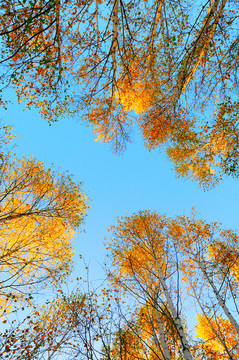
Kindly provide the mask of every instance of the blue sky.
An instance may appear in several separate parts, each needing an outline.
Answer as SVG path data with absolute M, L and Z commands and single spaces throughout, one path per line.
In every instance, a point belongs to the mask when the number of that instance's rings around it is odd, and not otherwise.
M 224 182 L 212 190 L 206 192 L 199 188 L 197 183 L 176 178 L 172 163 L 167 160 L 164 154 L 160 154 L 158 150 L 150 152 L 144 147 L 139 135 L 135 134 L 134 142 L 128 145 L 128 149 L 122 155 L 118 156 L 113 154 L 109 145 L 94 141 L 92 134 L 92 129 L 81 123 L 80 119 L 65 118 L 49 126 L 47 122 L 42 119 L 35 109 L 23 111 L 24 107 L 16 104 L 13 93 L 9 90 L 8 95 L 13 102 L 6 111 L 2 111 L 1 118 L 3 124 L 13 124 L 13 133 L 19 136 L 16 140 L 17 145 L 15 152 L 17 156 L 32 155 L 49 166 L 53 163 L 56 167 L 60 166 L 62 171 L 68 170 L 74 177 L 75 181 L 81 181 L 89 199 L 91 208 L 84 226 L 85 232 L 80 232 L 74 241 L 76 267 L 75 276 L 81 276 L 84 271 L 78 256 L 82 254 L 88 264 L 90 261 L 90 271 L 92 282 L 103 278 L 100 264 L 104 262 L 106 251 L 103 245 L 103 240 L 107 233 L 106 229 L 115 222 L 115 217 L 129 215 L 140 210 L 157 210 L 170 216 L 184 214 L 189 215 L 193 206 L 204 220 L 222 222 L 225 227 L 234 228 L 238 227 L 239 182 L 225 177 Z

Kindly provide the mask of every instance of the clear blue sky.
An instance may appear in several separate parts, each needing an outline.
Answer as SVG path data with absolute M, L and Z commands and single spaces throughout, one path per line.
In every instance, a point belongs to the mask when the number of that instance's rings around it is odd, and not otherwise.
M 158 150 L 149 153 L 147 149 L 143 147 L 140 137 L 136 135 L 133 143 L 129 145 L 125 153 L 120 156 L 112 154 L 110 146 L 94 141 L 91 129 L 82 124 L 80 120 L 70 118 L 61 120 L 51 126 L 39 116 L 36 110 L 23 111 L 23 107 L 15 103 L 6 111 L 2 111 L 1 118 L 3 124 L 13 124 L 13 132 L 20 137 L 16 139 L 17 146 L 15 150 L 16 156 L 31 155 L 42 161 L 48 166 L 53 163 L 56 167 L 60 166 L 62 171 L 68 170 L 73 175 L 76 181 L 81 181 L 90 201 L 91 208 L 85 223 L 85 233 L 80 233 L 75 239 L 73 245 L 75 249 L 76 276 L 81 276 L 83 272 L 82 264 L 78 262 L 78 257 L 81 253 L 90 264 L 91 280 L 97 280 L 104 277 L 99 264 L 104 262 L 106 252 L 103 245 L 103 239 L 107 234 L 106 229 L 115 222 L 117 216 L 129 215 L 140 210 L 157 210 L 170 216 L 184 214 L 189 215 L 193 206 L 197 210 L 201 217 L 209 221 L 221 221 L 225 227 L 238 228 L 239 204 L 239 185 L 238 180 L 226 178 L 224 183 L 209 191 L 205 192 L 198 188 L 197 182 L 187 181 L 176 178 L 172 163 L 167 160 L 164 154 L 160 154 Z M 9 91 L 8 95 L 14 102 L 14 94 Z

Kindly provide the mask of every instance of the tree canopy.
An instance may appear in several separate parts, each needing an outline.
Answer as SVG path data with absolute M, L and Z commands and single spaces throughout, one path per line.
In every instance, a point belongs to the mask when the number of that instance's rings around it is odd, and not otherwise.
M 169 158 L 175 163 L 175 167 L 179 175 L 194 178 L 205 186 L 215 185 L 224 174 L 238 176 L 238 100 L 236 96 L 238 83 L 238 5 L 237 1 L 219 0 L 190 2 L 186 1 L 133 1 L 25 0 L 11 0 L 0 3 L 0 31 L 2 51 L 1 57 L 3 90 L 8 84 L 16 88 L 19 103 L 25 100 L 27 107 L 36 106 L 44 117 L 51 121 L 64 114 L 78 114 L 93 126 L 97 139 L 112 143 L 115 150 L 120 151 L 130 139 L 130 133 L 133 123 L 138 124 L 146 145 L 150 149 L 164 145 Z
M 46 169 L 42 163 L 33 158 L 13 159 L 10 153 L 1 155 L 0 176 L 0 270 L 1 275 L 0 288 L 0 317 L 10 310 L 11 300 L 23 302 L 27 295 L 36 289 L 39 284 L 46 285 L 50 283 L 55 284 L 61 282 L 72 271 L 72 257 L 73 253 L 71 242 L 77 228 L 83 221 L 88 207 L 84 193 L 79 185 L 73 182 L 70 176 L 62 174 L 58 170 Z M 10 136 L 7 128 L 2 142 L 7 142 Z
M 155 350 L 158 359 L 234 359 L 238 358 L 239 315 L 237 306 L 238 296 L 238 258 L 239 233 L 222 229 L 220 224 L 207 222 L 196 218 L 195 213 L 191 218 L 182 216 L 175 219 L 171 219 L 156 213 L 145 211 L 118 220 L 117 225 L 111 228 L 111 236 L 108 247 L 110 251 L 114 271 L 110 271 L 109 275 L 112 282 L 116 288 L 121 288 L 134 299 L 137 310 L 136 315 L 141 324 L 133 331 L 140 340 L 140 344 L 149 351 Z M 196 332 L 201 341 L 193 342 L 189 313 L 193 303 L 192 314 L 198 318 Z M 140 350 L 142 358 L 145 350 Z

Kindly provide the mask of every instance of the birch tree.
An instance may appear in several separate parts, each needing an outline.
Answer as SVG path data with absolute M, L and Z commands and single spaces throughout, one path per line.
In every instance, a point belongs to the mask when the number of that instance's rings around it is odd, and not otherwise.
M 71 243 L 77 229 L 84 220 L 85 214 L 88 207 L 85 195 L 79 184 L 74 183 L 71 177 L 56 170 L 44 167 L 43 163 L 32 158 L 13 159 L 11 153 L 2 153 L 0 168 L 0 271 L 1 275 L 0 286 L 0 316 L 5 315 L 7 311 L 11 309 L 10 304 L 18 301 L 23 303 L 26 296 L 39 286 L 59 283 L 69 275 L 72 269 L 72 257 L 73 253 Z
M 116 272 L 113 276 L 113 281 L 125 287 L 127 291 L 133 294 L 139 302 L 143 301 L 149 303 L 155 312 L 160 332 L 160 345 L 159 349 L 162 353 L 164 359 L 171 358 L 162 330 L 163 326 L 159 316 L 161 308 L 167 308 L 169 320 L 177 335 L 180 345 L 179 353 L 182 353 L 184 359 L 192 359 L 192 356 L 185 326 L 183 325 L 180 301 L 180 296 L 179 283 L 174 288 L 173 281 L 174 273 L 177 272 L 177 265 L 174 260 L 171 245 L 168 241 L 167 232 L 167 219 L 154 213 L 143 212 L 118 221 L 117 227 L 112 227 L 112 233 L 113 241 L 111 241 L 109 246 L 111 250 L 113 263 L 116 267 Z
M 148 336 L 161 353 L 162 359 L 173 358 L 179 356 L 183 358 L 212 359 L 222 358 L 231 359 L 238 359 L 238 343 L 239 339 L 238 326 L 239 313 L 237 304 L 238 300 L 238 232 L 222 229 L 218 223 L 210 223 L 196 218 L 195 214 L 190 217 L 179 217 L 172 219 L 162 215 L 146 211 L 131 216 L 119 219 L 117 225 L 111 228 L 111 237 L 109 244 L 114 270 L 110 275 L 112 282 L 134 298 L 139 307 L 147 305 L 148 313 L 148 319 L 154 319 L 151 325 L 158 337 L 153 337 L 153 330 L 148 331 Z M 198 322 L 196 330 L 201 340 L 191 341 L 196 338 L 188 330 L 186 325 L 191 317 L 197 316 Z M 170 328 L 175 329 L 169 338 L 166 330 Z M 142 324 L 138 327 L 147 333 L 146 328 Z M 177 349 L 176 354 L 171 349 Z M 189 311 L 191 305 L 194 310 Z M 167 325 L 164 321 L 166 315 Z

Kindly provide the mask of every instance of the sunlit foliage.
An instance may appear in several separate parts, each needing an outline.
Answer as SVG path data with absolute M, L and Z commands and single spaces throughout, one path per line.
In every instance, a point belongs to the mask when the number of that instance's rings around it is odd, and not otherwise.
M 42 163 L 32 158 L 12 159 L 10 154 L 2 154 L 0 170 L 0 265 L 1 279 L 0 283 L 1 315 L 6 313 L 5 302 L 25 300 L 25 294 L 30 292 L 40 284 L 44 285 L 60 282 L 72 271 L 72 252 L 71 241 L 78 226 L 83 222 L 87 207 L 85 195 L 78 184 L 74 183 L 70 176 L 66 174 L 61 174 L 59 170 L 46 169 Z
M 125 1 L 37 0 L 31 1 L 9 0 L 0 3 L 0 31 L 2 51 L 1 56 L 3 88 L 9 84 L 15 87 L 19 103 L 24 101 L 28 107 L 36 106 L 42 115 L 50 121 L 55 120 L 60 116 L 80 113 L 84 120 L 92 124 L 97 139 L 112 143 L 115 151 L 121 151 L 130 139 L 130 133 L 133 122 L 138 124 L 148 149 L 165 146 L 170 159 L 174 161 L 179 176 L 195 178 L 202 186 L 213 186 L 223 179 L 224 174 L 238 177 L 238 100 L 236 96 L 238 88 L 238 5 L 237 1 L 219 0 L 190 2 L 186 1 Z M 1 101 L 6 107 L 4 96 Z
M 197 219 L 194 212 L 191 217 L 183 216 L 171 219 L 153 212 L 145 211 L 118 220 L 117 224 L 111 228 L 111 237 L 108 245 L 114 270 L 109 272 L 109 278 L 116 288 L 122 288 L 131 298 L 139 312 L 146 322 L 140 321 L 139 329 L 135 330 L 142 344 L 148 349 L 157 349 L 161 354 L 159 358 L 167 358 L 200 359 L 236 359 L 238 355 L 238 341 L 239 331 L 237 302 L 239 297 L 238 278 L 238 260 L 239 238 L 238 232 L 222 229 L 220 224 L 207 222 L 201 219 Z M 187 308 L 192 301 L 194 305 L 194 316 L 198 315 L 197 333 L 202 340 L 196 343 L 192 343 L 187 325 L 191 323 Z

